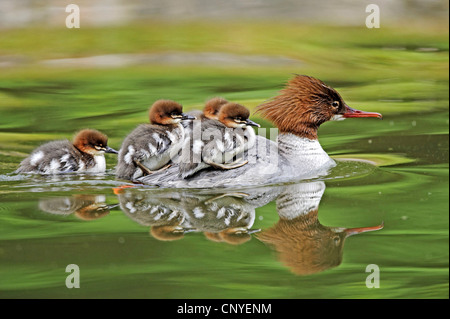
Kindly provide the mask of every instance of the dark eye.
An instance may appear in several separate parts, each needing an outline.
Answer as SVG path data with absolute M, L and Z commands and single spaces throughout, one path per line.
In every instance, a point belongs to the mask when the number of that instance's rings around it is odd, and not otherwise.
M 331 102 L 333 103 L 331 104 L 334 108 L 338 108 L 340 104 L 339 103 L 338 101 L 333 101 L 335 102 Z
M 235 117 L 235 121 L 240 121 L 243 119 L 240 117 Z
M 336 246 L 340 243 L 340 238 L 339 237 L 335 237 L 334 239 L 333 237 L 333 240 Z

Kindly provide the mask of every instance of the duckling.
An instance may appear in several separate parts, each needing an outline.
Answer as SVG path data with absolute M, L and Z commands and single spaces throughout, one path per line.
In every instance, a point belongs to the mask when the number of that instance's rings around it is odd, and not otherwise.
M 238 159 L 233 162 L 229 162 L 235 157 L 238 157 L 249 148 L 252 147 L 256 138 L 254 131 L 250 126 L 254 126 L 259 127 L 259 125 L 249 119 L 250 112 L 244 106 L 237 103 L 227 102 L 221 106 L 217 116 L 218 120 L 214 120 L 202 121 L 200 131 L 193 131 L 192 154 L 192 158 L 189 154 L 182 154 L 181 161 L 179 164 L 179 174 L 182 178 L 186 178 L 205 168 L 212 167 L 222 169 L 233 169 L 244 165 L 248 162 L 242 159 Z
M 21 162 L 19 167 L 15 173 L 24 173 L 53 174 L 80 172 L 103 173 L 106 169 L 106 165 L 104 153 L 112 153 L 117 154 L 118 152 L 107 145 L 107 136 L 97 130 L 89 129 L 85 129 L 76 134 L 72 144 L 69 140 L 52 141 L 42 145 L 37 148 L 25 159 Z
M 229 102 L 227 99 L 220 97 L 214 97 L 206 102 L 203 111 L 195 110 L 188 113 L 190 115 L 194 116 L 199 120 L 203 121 L 207 119 L 214 120 L 218 120 L 219 118 L 219 114 L 220 108 L 224 105 Z
M 214 122 L 219 120 L 218 114 L 220 109 L 224 104 L 228 103 L 228 100 L 220 97 L 216 97 L 207 101 L 204 106 L 203 110 L 194 110 L 187 113 L 188 114 L 196 117 L 196 120 L 183 122 L 183 126 L 185 130 L 185 137 L 181 153 L 181 157 L 178 157 L 177 160 L 183 163 L 191 163 L 196 161 L 193 157 L 194 144 L 197 149 L 200 142 L 201 144 L 201 138 L 202 128 L 204 125 L 208 126 L 208 122 Z M 201 154 L 197 154 L 198 159 Z
M 184 129 L 180 122 L 187 120 L 195 119 L 195 117 L 182 113 L 182 105 L 176 102 L 169 100 L 158 100 L 150 107 L 149 114 L 150 124 L 141 124 L 125 138 L 119 151 L 118 163 L 116 167 L 116 177 L 132 180 L 136 179 L 142 176 L 154 173 L 155 171 L 167 169 L 171 164 L 168 164 L 181 148 L 184 140 Z

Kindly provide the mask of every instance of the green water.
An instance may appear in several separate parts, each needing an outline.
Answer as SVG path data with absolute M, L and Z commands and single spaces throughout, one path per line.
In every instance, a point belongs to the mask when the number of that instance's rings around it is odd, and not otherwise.
M 87 29 L 68 35 L 60 30 L 10 30 L 0 34 L 0 55 L 26 55 L 32 62 L 0 69 L 0 298 L 448 298 L 448 233 L 449 227 L 448 184 L 448 29 L 381 29 L 365 37 L 367 29 L 353 28 L 304 27 L 297 25 L 266 26 L 234 24 L 225 28 L 175 25 L 158 34 L 159 26 Z M 108 172 L 103 175 L 45 177 L 12 175 L 22 159 L 41 143 L 54 139 L 71 138 L 74 132 L 85 127 L 96 128 L 108 134 L 110 147 L 119 148 L 123 137 L 138 124 L 147 121 L 147 108 L 155 99 L 168 98 L 181 102 L 187 110 L 199 108 L 206 99 L 217 95 L 242 103 L 253 110 L 258 104 L 275 95 L 292 73 L 304 73 L 320 78 L 337 89 L 351 107 L 384 114 L 384 119 L 355 119 L 326 123 L 319 129 L 319 139 L 323 147 L 339 164 L 328 176 L 296 185 L 279 185 L 273 188 L 189 191 L 185 190 L 131 189 L 113 190 L 129 183 L 113 178 L 115 158 L 107 153 Z M 167 50 L 194 52 L 213 51 L 240 54 L 283 55 L 303 62 L 298 66 L 256 66 L 252 67 L 148 65 L 111 68 L 49 67 L 38 62 L 43 59 L 85 56 L 115 53 L 152 53 Z M 157 225 L 182 223 L 182 211 L 188 212 L 193 221 L 192 208 L 210 203 L 229 209 L 220 223 L 211 221 L 196 226 L 196 230 L 167 240 L 156 234 Z M 312 229 L 281 232 L 280 194 L 287 194 L 300 203 L 313 199 L 319 211 L 308 214 Z M 339 228 L 371 227 L 383 224 L 382 229 L 345 238 L 336 235 Z M 380 288 L 366 288 L 366 266 L 376 264 L 380 272 Z M 261 230 L 250 235 L 224 234 L 227 221 Z M 80 270 L 80 288 L 67 289 L 68 264 L 77 264 Z M 147 209 L 156 203 L 178 212 L 170 221 L 164 213 L 158 218 Z M 322 188 L 322 193 L 304 191 L 310 186 Z M 252 116 L 264 127 L 271 127 L 268 122 Z M 269 241 L 270 235 L 278 234 L 283 240 Z M 229 207 L 240 207 L 239 214 L 233 214 Z

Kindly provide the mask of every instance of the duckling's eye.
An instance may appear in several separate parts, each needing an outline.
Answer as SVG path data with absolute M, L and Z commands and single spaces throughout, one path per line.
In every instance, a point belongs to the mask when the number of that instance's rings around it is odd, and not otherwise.
M 234 120 L 237 121 L 242 121 L 242 118 L 240 117 L 235 117 Z
M 331 105 L 335 108 L 338 108 L 339 106 L 339 102 L 337 101 L 333 101 Z

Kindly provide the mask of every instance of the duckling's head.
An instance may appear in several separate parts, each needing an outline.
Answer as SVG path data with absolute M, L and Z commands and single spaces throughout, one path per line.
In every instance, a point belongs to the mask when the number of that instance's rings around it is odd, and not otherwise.
M 150 230 L 150 234 L 155 238 L 161 241 L 169 241 L 178 240 L 184 238 L 184 234 L 188 233 L 189 232 L 193 230 L 191 229 L 186 229 L 179 225 L 162 225 L 158 226 L 152 226 Z
M 104 153 L 112 153 L 117 154 L 118 152 L 107 145 L 108 140 L 107 136 L 100 132 L 96 130 L 92 129 L 84 129 L 76 134 L 73 141 L 73 145 L 78 149 L 83 152 L 92 155 L 100 155 Z
M 216 97 L 207 101 L 204 108 L 203 113 L 206 118 L 211 119 L 218 120 L 219 116 L 218 115 L 221 107 L 228 102 L 226 99 L 220 97 Z
M 359 117 L 373 117 L 382 118 L 381 114 L 361 111 L 350 108 L 343 100 L 339 93 L 334 89 L 318 79 L 309 76 L 301 75 L 297 75 L 290 80 L 280 94 L 272 99 L 260 105 L 257 112 L 262 114 L 262 116 L 272 121 L 282 133 L 291 133 L 312 139 L 317 139 L 317 128 L 323 123 L 330 120 L 342 120 L 346 118 Z
M 248 109 L 242 105 L 235 103 L 230 102 L 223 105 L 220 109 L 218 117 L 220 122 L 221 122 L 226 126 L 232 128 L 239 128 L 237 127 L 243 128 L 247 126 L 253 126 L 260 127 L 260 125 L 250 120 L 249 117 L 250 113 Z
M 149 119 L 152 124 L 169 125 L 179 124 L 178 123 L 183 120 L 195 119 L 196 118 L 191 116 L 185 115 L 182 111 L 182 105 L 178 103 L 171 100 L 157 100 L 151 107 L 149 111 Z
M 252 238 L 251 234 L 255 233 L 260 231 L 260 229 L 249 229 L 245 227 L 233 227 L 224 230 L 219 233 L 220 238 L 225 242 L 229 244 L 236 245 L 242 244 L 248 241 Z

